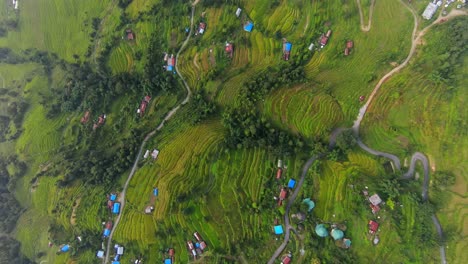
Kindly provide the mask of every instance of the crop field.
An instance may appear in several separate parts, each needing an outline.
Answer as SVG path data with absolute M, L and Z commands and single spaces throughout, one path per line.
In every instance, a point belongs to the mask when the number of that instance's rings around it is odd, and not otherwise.
M 466 138 L 466 111 L 462 111 L 467 100 L 466 85 L 466 78 L 456 79 L 449 89 L 447 84 L 434 80 L 433 76 L 438 69 L 434 63 L 427 64 L 427 57 L 442 58 L 439 54 L 447 48 L 446 32 L 448 25 L 434 27 L 426 36 L 426 44 L 416 56 L 411 66 L 389 80 L 382 88 L 375 103 L 371 105 L 368 114 L 364 120 L 362 132 L 364 141 L 371 147 L 396 154 L 402 157 L 407 157 L 415 151 L 419 151 L 428 155 L 432 170 L 454 172 L 457 178 L 456 182 L 451 191 L 450 202 L 440 215 L 442 224 L 454 226 L 459 233 L 465 236 L 468 231 L 463 223 L 466 222 L 466 184 L 461 184 L 467 181 L 466 173 L 467 169 L 466 152 L 468 142 Z M 456 256 L 467 256 L 462 248 L 466 247 L 466 242 L 454 241 L 449 247 L 448 254 L 454 261 Z M 466 66 L 467 58 L 465 53 L 463 58 L 464 66 L 454 67 L 457 75 L 462 75 L 462 71 L 466 72 Z M 417 67 L 424 67 L 423 71 Z
M 61 57 L 69 61 L 73 61 L 73 55 L 83 56 L 90 44 L 88 35 L 92 32 L 92 18 L 102 16 L 105 8 L 110 4 L 111 0 L 98 1 L 88 0 L 74 0 L 65 2 L 60 0 L 24 0 L 19 2 L 19 31 L 9 31 L 7 38 L 0 38 L 0 46 L 9 46 L 15 49 L 19 49 L 36 48 L 50 51 L 56 53 Z M 2 0 L 2 2 L 12 2 L 9 0 Z
M 218 122 L 210 121 L 207 123 L 187 128 L 163 140 L 156 146 L 161 152 L 156 162 L 145 161 L 134 177 L 127 193 L 128 204 L 116 234 L 116 241 L 126 242 L 133 241 L 145 250 L 173 246 L 178 253 L 177 258 L 183 262 L 189 259 L 183 242 L 192 238 L 192 234 L 196 229 L 206 239 L 210 248 L 232 248 L 235 241 L 258 240 L 268 239 L 268 230 L 272 224 L 273 219 L 263 219 L 261 214 L 246 214 L 242 211 L 249 210 L 259 202 L 265 179 L 274 175 L 275 159 L 269 154 L 261 150 L 222 151 L 218 144 L 222 135 Z M 156 201 L 154 214 L 146 216 L 143 212 L 150 201 L 150 195 L 154 187 L 158 187 L 160 191 Z M 292 160 L 289 165 L 288 175 L 296 174 L 300 165 Z M 193 135 L 198 135 L 197 141 L 193 141 Z
M 346 122 L 353 121 L 360 106 L 358 98 L 362 95 L 367 96 L 384 72 L 392 68 L 391 62 L 401 63 L 409 51 L 412 26 L 412 21 L 410 13 L 399 1 L 376 1 L 371 30 L 365 33 L 360 31 L 359 16 L 352 16 L 348 19 L 342 19 L 330 18 L 331 24 L 329 28 L 333 30 L 329 43 L 314 56 L 306 68 L 308 76 L 327 86 L 340 105 Z M 347 39 L 354 40 L 354 48 L 349 56 L 342 55 Z M 328 1 L 326 9 L 341 10 L 336 5 L 342 6 L 338 1 Z M 357 14 L 355 1 L 351 1 L 350 10 Z M 346 18 L 346 11 L 343 11 L 342 18 Z M 396 26 L 389 27 L 389 22 Z
M 267 98 L 264 104 L 263 109 L 267 116 L 275 120 L 277 125 L 282 125 L 306 138 L 312 139 L 316 138 L 320 138 L 327 140 L 332 129 L 343 121 L 343 116 L 339 105 L 335 102 L 331 96 L 321 93 L 314 92 L 314 90 L 303 86 L 293 88 L 281 89 L 274 92 Z

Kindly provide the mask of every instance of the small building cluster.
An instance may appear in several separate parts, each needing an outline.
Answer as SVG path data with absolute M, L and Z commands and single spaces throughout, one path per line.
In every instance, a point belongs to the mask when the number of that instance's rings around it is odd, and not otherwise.
M 206 23 L 202 22 L 201 23 L 200 21 L 199 26 L 196 33 L 194 34 L 196 35 L 198 34 L 203 35 L 203 34 L 205 31 L 206 27 Z
M 382 200 L 378 194 L 374 194 L 370 196 L 368 195 L 368 191 L 364 189 L 363 194 L 366 198 L 366 199 L 369 203 L 369 206 L 373 215 L 377 215 L 380 210 L 381 210 L 380 205 L 381 203 L 382 205 Z M 373 242 L 374 245 L 377 245 L 379 242 L 379 238 L 377 234 L 379 230 L 379 223 L 374 220 L 369 220 L 368 225 L 368 227 L 369 233 L 371 237 L 370 238 Z M 381 217 L 376 217 L 379 218 Z
M 346 226 L 342 225 L 334 224 L 331 225 L 331 228 L 330 233 L 327 229 L 324 224 L 318 224 L 315 229 L 315 233 L 320 237 L 324 238 L 329 236 L 330 235 L 334 241 L 337 246 L 345 249 L 350 248 L 351 244 L 351 240 L 348 238 L 344 238 L 344 231 L 346 230 Z
M 352 49 L 353 49 L 354 45 L 353 41 L 352 40 L 348 40 L 346 43 L 346 46 L 344 51 L 344 55 L 347 56 L 348 56 Z
M 101 114 L 93 125 L 93 130 L 95 130 L 103 125 L 104 125 L 105 122 L 107 117 L 106 114 L 102 114 L 102 116 Z
M 168 64 L 165 66 L 163 66 L 166 71 L 170 71 L 175 73 L 175 67 L 176 59 L 173 54 L 169 55 L 168 53 L 165 53 L 164 57 L 164 61 Z
M 120 264 L 120 261 L 119 261 L 124 252 L 124 247 L 117 244 L 116 243 L 114 247 L 115 253 L 114 259 L 112 263 L 113 264 Z
M 198 232 L 196 232 L 193 234 L 196 240 L 195 244 L 193 241 L 189 240 L 187 242 L 187 247 L 189 252 L 194 258 L 195 259 L 204 252 L 207 247 L 206 243 L 202 238 Z
M 159 154 L 159 150 L 155 149 L 153 149 L 152 153 L 151 151 L 151 157 L 154 159 L 152 160 L 156 160 Z M 150 155 L 150 150 L 146 150 L 146 151 L 143 157 L 145 159 L 149 157 Z
M 110 220 L 106 222 L 103 233 L 103 237 L 105 238 L 109 237 L 110 233 L 111 233 L 112 225 L 112 220 L 111 222 Z
M 320 41 L 321 48 L 322 48 L 327 45 L 328 41 L 331 36 L 332 32 L 332 30 L 328 30 L 326 34 L 321 36 Z
M 151 99 L 151 97 L 147 95 L 146 95 L 143 99 L 140 104 L 140 106 L 137 110 L 137 112 L 140 116 L 141 117 L 143 116 L 146 110 L 147 106 Z

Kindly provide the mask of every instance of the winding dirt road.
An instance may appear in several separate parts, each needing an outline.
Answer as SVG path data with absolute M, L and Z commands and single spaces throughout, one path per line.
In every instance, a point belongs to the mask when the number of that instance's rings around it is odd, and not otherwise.
M 417 15 L 413 9 L 402 2 L 411 12 L 414 18 L 415 23 L 412 35 L 412 42 L 410 51 L 404 62 L 382 77 L 375 87 L 364 106 L 359 111 L 357 118 L 354 123 L 352 129 L 356 136 L 357 137 L 358 145 L 367 152 L 373 155 L 380 156 L 390 159 L 397 171 L 401 171 L 401 163 L 398 157 L 392 154 L 379 151 L 370 148 L 363 143 L 359 136 L 359 130 L 361 122 L 370 104 L 383 83 L 396 73 L 405 67 L 413 56 L 417 46 L 421 41 L 422 38 L 428 31 L 432 27 L 436 24 L 446 21 L 457 16 L 467 15 L 466 11 L 456 10 L 452 10 L 450 14 L 444 17 L 441 16 L 442 12 L 440 12 L 439 17 L 432 23 L 417 33 L 418 23 Z M 424 177 L 422 187 L 422 197 L 425 202 L 428 198 L 429 174 L 429 163 L 427 158 L 424 154 L 417 152 L 412 155 L 409 170 L 401 176 L 402 178 L 409 179 L 414 176 L 416 163 L 419 160 L 422 164 L 424 172 Z M 440 238 L 443 238 L 443 230 L 435 214 L 432 214 L 431 218 L 434 225 Z M 441 261 L 442 264 L 447 264 L 445 248 L 443 244 L 439 246 Z
M 371 5 L 369 8 L 369 16 L 367 25 L 364 25 L 364 18 L 362 8 L 362 4 L 361 6 L 360 0 L 356 0 L 358 7 L 359 12 L 361 29 L 363 32 L 367 32 L 370 31 L 372 20 L 373 13 L 375 2 L 375 0 L 371 0 Z
M 105 264 L 109 262 L 109 259 L 113 236 L 116 229 L 120 222 L 123 211 L 125 207 L 125 198 L 127 189 L 130 182 L 138 167 L 138 163 L 141 157 L 144 147 L 148 140 L 164 127 L 166 121 L 170 120 L 175 113 L 179 110 L 181 106 L 185 104 L 190 100 L 192 93 L 189 86 L 184 78 L 180 73 L 178 69 L 178 61 L 180 53 L 183 51 L 189 41 L 192 34 L 193 23 L 194 19 L 195 7 L 198 2 L 199 1 L 195 1 L 192 6 L 191 17 L 191 23 L 190 30 L 186 39 L 177 53 L 176 58 L 175 68 L 178 75 L 181 79 L 187 91 L 187 95 L 183 101 L 178 105 L 169 111 L 163 120 L 156 129 L 152 131 L 146 136 L 141 144 L 132 168 L 129 174 L 119 198 L 121 205 L 120 214 L 118 214 L 108 239 L 107 244 L 105 255 L 103 262 Z
M 390 159 L 393 163 L 395 170 L 401 171 L 401 163 L 398 157 L 392 154 L 379 151 L 370 148 L 363 143 L 359 136 L 359 128 L 367 110 L 383 83 L 396 73 L 408 65 L 416 50 L 417 45 L 421 42 L 422 37 L 427 33 L 430 28 L 436 24 L 441 23 L 457 16 L 467 15 L 467 11 L 453 10 L 447 16 L 442 17 L 440 12 L 439 16 L 435 21 L 425 28 L 418 32 L 417 30 L 419 25 L 416 12 L 402 1 L 399 1 L 412 13 L 414 20 L 414 26 L 411 38 L 412 42 L 409 54 L 403 62 L 382 77 L 377 84 L 366 102 L 360 109 L 357 117 L 351 129 L 352 129 L 357 138 L 357 142 L 360 148 L 373 155 L 384 157 Z M 276 259 L 286 247 L 290 237 L 290 230 L 292 230 L 289 219 L 290 208 L 294 202 L 303 182 L 308 169 L 311 165 L 319 156 L 315 156 L 310 158 L 303 168 L 301 178 L 293 194 L 290 198 L 287 205 L 284 220 L 286 228 L 284 241 L 277 249 L 267 264 L 273 264 Z M 412 154 L 410 166 L 407 172 L 402 175 L 402 178 L 409 179 L 413 177 L 415 172 L 416 162 L 421 161 L 424 172 L 424 177 L 422 189 L 422 197 L 425 202 L 428 198 L 429 172 L 429 163 L 427 157 L 419 152 Z M 360 17 L 360 27 L 363 32 L 368 32 L 371 27 L 372 17 L 375 1 L 376 0 L 372 0 L 370 9 L 368 25 L 364 25 L 363 15 L 360 0 L 356 0 L 358 4 Z M 332 133 L 330 137 L 330 143 L 329 147 L 332 148 L 335 144 L 337 135 L 348 129 L 345 128 L 337 128 Z M 444 235 L 442 228 L 435 214 L 431 218 L 440 238 Z M 446 257 L 445 248 L 442 244 L 439 248 L 442 264 L 447 264 Z

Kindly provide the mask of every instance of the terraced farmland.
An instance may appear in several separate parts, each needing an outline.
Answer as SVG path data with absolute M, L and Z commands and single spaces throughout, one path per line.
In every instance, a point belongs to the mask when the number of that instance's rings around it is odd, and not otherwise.
M 467 94 L 462 87 L 466 87 L 466 81 L 457 77 L 447 84 L 447 80 L 441 81 L 436 78 L 443 70 L 444 65 L 450 62 L 460 66 L 451 66 L 454 71 L 454 76 L 458 76 L 459 71 L 466 71 L 466 53 L 455 59 L 447 57 L 445 50 L 453 47 L 453 42 L 457 39 L 450 35 L 451 28 L 455 23 L 466 24 L 466 17 L 433 28 L 426 36 L 422 47 L 409 67 L 387 81 L 379 92 L 379 97 L 371 106 L 363 124 L 362 134 L 366 144 L 379 149 L 405 157 L 415 149 L 420 150 L 428 155 L 432 171 L 452 171 L 456 177 L 456 183 L 451 189 L 447 204 L 444 208 L 441 217 L 442 224 L 461 233 L 468 232 L 461 222 L 466 221 L 466 199 L 462 193 L 466 193 L 466 186 L 459 183 L 466 182 L 467 165 L 464 151 L 467 147 L 466 132 L 466 111 L 461 111 L 467 99 Z M 456 256 L 462 256 L 467 254 L 462 250 L 466 243 L 456 240 L 450 243 L 449 247 L 454 249 L 447 252 L 450 258 L 456 262 Z
M 343 116 L 339 105 L 335 102 L 331 96 L 324 94 L 313 92 L 313 89 L 302 86 L 297 87 L 281 89 L 274 92 L 266 99 L 263 109 L 267 116 L 275 120 L 277 125 L 283 125 L 287 128 L 309 139 L 320 138 L 327 140 L 331 130 L 343 121 Z
M 0 46 L 8 46 L 18 50 L 24 50 L 30 48 L 36 48 L 50 51 L 56 53 L 61 57 L 69 61 L 74 61 L 73 56 L 75 54 L 82 57 L 90 44 L 88 35 L 92 32 L 92 18 L 102 16 L 105 9 L 111 2 L 111 0 L 98 1 L 88 0 L 74 0 L 65 2 L 60 0 L 24 0 L 19 2 L 20 30 L 9 32 L 7 38 L 0 38 Z M 2 2 L 12 2 L 9 0 L 2 0 Z

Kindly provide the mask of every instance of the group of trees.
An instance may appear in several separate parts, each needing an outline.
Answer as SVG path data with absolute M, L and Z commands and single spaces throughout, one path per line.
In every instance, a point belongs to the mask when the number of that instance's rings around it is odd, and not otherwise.
M 205 92 L 204 94 L 203 90 L 198 92 L 194 93 L 190 101 L 187 106 L 189 110 L 188 115 L 189 115 L 188 119 L 190 123 L 195 124 L 196 124 L 205 119 L 214 113 L 216 109 L 216 105 L 206 97 Z
M 294 136 L 289 133 L 274 126 L 266 117 L 262 116 L 257 107 L 257 103 L 263 100 L 266 95 L 273 90 L 282 86 L 286 86 L 305 80 L 305 76 L 302 66 L 294 63 L 285 63 L 276 68 L 269 67 L 265 72 L 258 75 L 251 81 L 244 84 L 238 97 L 235 106 L 227 108 L 223 115 L 223 124 L 228 132 L 225 138 L 225 142 L 228 147 L 235 148 L 266 147 L 275 149 L 280 153 L 291 153 L 301 150 L 305 145 L 303 139 L 298 136 Z
M 23 175 L 26 170 L 25 164 L 17 160 L 16 156 L 11 156 L 4 159 L 0 159 L 0 235 L 0 263 L 32 263 L 21 255 L 19 249 L 20 243 L 17 241 L 8 235 L 14 228 L 22 210 L 21 207 L 10 190 L 12 186 L 12 182 L 15 178 Z M 14 168 L 12 176 L 7 167 Z

